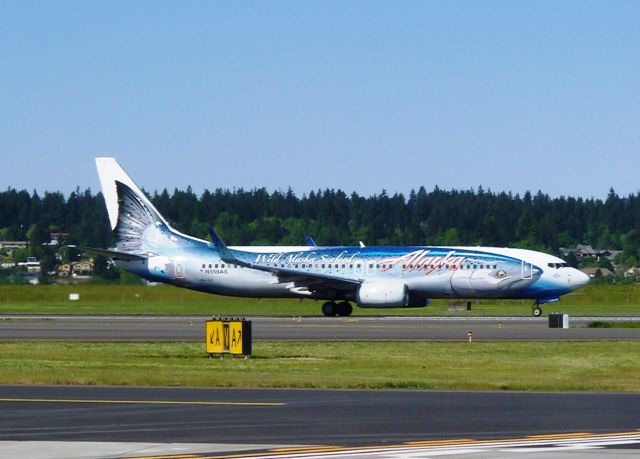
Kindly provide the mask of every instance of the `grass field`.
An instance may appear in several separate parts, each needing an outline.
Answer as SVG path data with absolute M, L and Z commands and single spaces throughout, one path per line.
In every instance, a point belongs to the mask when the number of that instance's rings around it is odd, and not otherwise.
M 0 342 L 0 384 L 69 384 L 226 387 L 375 388 L 471 389 L 476 390 L 587 391 L 640 391 L 640 373 L 637 368 L 640 342 L 490 343 L 472 343 L 278 342 L 255 342 L 252 359 L 209 359 L 201 343 L 81 343 L 59 342 Z
M 640 328 L 640 322 L 631 321 L 619 322 L 611 322 L 595 321 L 586 325 L 590 328 Z
M 79 284 L 81 285 L 0 285 L 0 314 L 172 314 L 205 315 L 320 315 L 321 302 L 312 300 L 254 299 L 232 298 L 206 294 L 168 286 Z M 559 303 L 543 305 L 544 313 L 559 311 L 573 315 L 640 315 L 640 285 L 591 285 L 577 292 L 563 296 Z M 354 315 L 383 315 L 522 316 L 530 316 L 532 300 L 522 300 L 473 301 L 472 311 L 449 311 L 449 300 L 434 300 L 429 308 L 413 309 L 368 309 L 354 308 Z M 70 301 L 68 295 L 73 292 L 80 294 L 80 301 Z

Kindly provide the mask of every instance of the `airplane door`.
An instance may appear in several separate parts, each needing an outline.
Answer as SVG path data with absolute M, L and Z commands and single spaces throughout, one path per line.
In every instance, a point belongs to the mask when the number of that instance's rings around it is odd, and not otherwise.
M 532 279 L 533 273 L 533 267 L 532 263 L 527 262 L 523 260 L 522 263 L 522 278 L 525 279 Z
M 182 262 L 176 261 L 175 266 L 175 277 L 180 279 L 185 277 L 185 273 L 184 266 Z

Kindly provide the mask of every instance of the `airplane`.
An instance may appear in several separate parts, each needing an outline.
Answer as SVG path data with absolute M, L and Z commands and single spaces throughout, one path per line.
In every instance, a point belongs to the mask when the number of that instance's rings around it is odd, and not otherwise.
M 95 160 L 111 226 L 115 236 L 116 248 L 107 249 L 80 247 L 84 251 L 109 257 L 116 266 L 148 280 L 219 295 L 259 298 L 306 298 L 324 301 L 321 310 L 325 316 L 348 316 L 353 312 L 352 302 L 362 308 L 413 308 L 426 307 L 431 299 L 533 299 L 532 314 L 537 317 L 542 314 L 541 304 L 557 302 L 561 296 L 589 284 L 589 277 L 557 257 L 536 251 L 515 248 L 445 246 L 370 246 L 360 242 L 359 246 L 317 246 L 310 236 L 305 246 L 227 246 L 212 227 L 209 231 L 211 242 L 181 233 L 172 227 L 114 158 L 102 157 Z

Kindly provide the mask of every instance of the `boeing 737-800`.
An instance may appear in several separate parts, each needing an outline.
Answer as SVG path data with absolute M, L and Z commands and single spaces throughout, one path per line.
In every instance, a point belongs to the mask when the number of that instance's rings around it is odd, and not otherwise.
M 541 313 L 540 304 L 558 301 L 560 296 L 584 286 L 589 282 L 589 277 L 555 256 L 526 249 L 483 247 L 404 246 L 317 246 L 313 243 L 305 246 L 234 247 L 226 245 L 212 228 L 210 232 L 211 242 L 183 234 L 172 228 L 114 158 L 97 158 L 96 163 L 111 226 L 115 236 L 116 247 L 112 249 L 82 248 L 87 251 L 108 256 L 119 267 L 149 280 L 220 295 L 261 298 L 307 298 L 324 301 L 321 311 L 328 316 L 352 314 L 351 301 L 363 308 L 398 308 L 427 306 L 429 299 L 444 298 L 477 299 L 529 299 L 534 301 L 533 314 L 538 317 Z

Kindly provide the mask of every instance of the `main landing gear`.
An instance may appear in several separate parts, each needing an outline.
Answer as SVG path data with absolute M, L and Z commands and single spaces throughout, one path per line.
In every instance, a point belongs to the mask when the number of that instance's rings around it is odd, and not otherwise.
M 542 313 L 542 310 L 538 303 L 537 302 L 533 305 L 532 310 L 532 315 L 536 317 L 540 317 Z
M 337 316 L 335 315 L 344 316 L 348 316 L 352 314 L 353 308 L 349 302 L 344 301 L 339 303 L 331 302 L 325 302 L 322 307 L 322 311 L 325 316 Z

